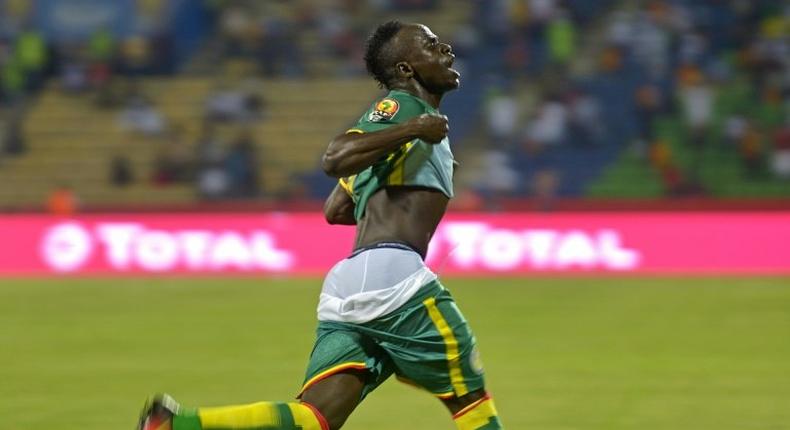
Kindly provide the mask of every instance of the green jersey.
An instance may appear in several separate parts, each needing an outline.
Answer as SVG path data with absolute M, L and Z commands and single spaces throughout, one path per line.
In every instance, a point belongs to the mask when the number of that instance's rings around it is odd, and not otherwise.
M 367 202 L 372 195 L 380 189 L 387 186 L 420 186 L 439 190 L 449 198 L 453 198 L 453 186 L 452 182 L 454 163 L 453 155 L 450 148 L 449 140 L 446 136 L 439 144 L 432 144 L 416 139 L 406 143 L 391 153 L 381 158 L 371 166 L 356 175 L 340 180 L 341 185 L 349 194 L 355 203 L 355 219 L 360 220 L 364 215 Z M 439 115 L 438 111 L 421 99 L 403 91 L 393 90 L 384 98 L 374 104 L 347 133 L 362 133 L 378 131 L 426 113 Z

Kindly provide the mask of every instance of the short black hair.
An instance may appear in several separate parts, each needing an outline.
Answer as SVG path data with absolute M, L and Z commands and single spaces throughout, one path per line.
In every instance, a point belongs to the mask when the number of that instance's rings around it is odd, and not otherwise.
M 365 54 L 364 58 L 368 73 L 383 87 L 389 88 L 389 84 L 394 77 L 394 74 L 391 67 L 395 61 L 394 54 L 394 50 L 386 48 L 390 41 L 401 29 L 403 25 L 400 21 L 392 20 L 378 26 L 368 38 L 365 47 Z

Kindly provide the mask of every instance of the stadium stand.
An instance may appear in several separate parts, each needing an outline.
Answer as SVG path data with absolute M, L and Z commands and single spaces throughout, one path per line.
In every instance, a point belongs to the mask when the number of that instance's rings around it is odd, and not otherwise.
M 287 2 L 231 1 L 186 2 L 161 0 L 136 11 L 136 26 L 98 27 L 65 43 L 54 43 L 53 29 L 19 24 L 41 12 L 24 8 L 6 12 L 0 43 L 0 136 L 0 182 L 0 208 L 40 208 L 53 188 L 70 185 L 84 207 L 186 205 L 201 201 L 320 199 L 333 184 L 318 169 L 318 156 L 329 138 L 344 129 L 380 92 L 364 73 L 360 44 L 373 24 L 392 18 L 425 23 L 453 44 L 464 76 L 462 91 L 449 95 L 443 111 L 453 118 L 452 134 L 456 155 L 463 163 L 457 183 L 462 193 L 493 208 L 498 198 L 658 198 L 679 196 L 784 198 L 790 196 L 788 85 L 788 8 L 771 1 L 731 2 L 672 0 L 637 2 L 577 0 L 397 1 L 342 2 L 329 0 Z M 164 18 L 151 21 L 159 10 Z

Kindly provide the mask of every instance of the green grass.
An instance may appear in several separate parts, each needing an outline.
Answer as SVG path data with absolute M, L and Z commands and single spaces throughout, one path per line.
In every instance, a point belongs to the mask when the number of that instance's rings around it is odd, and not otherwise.
M 653 430 L 790 429 L 790 278 L 709 279 L 566 278 L 562 279 L 449 279 L 445 281 L 474 327 L 481 345 L 489 385 L 508 430 L 628 429 Z M 7 430 L 108 430 L 132 429 L 141 403 L 150 392 L 168 391 L 190 406 L 291 399 L 299 387 L 312 340 L 319 280 L 215 279 L 38 280 L 0 281 L 0 428 Z M 369 397 L 347 423 L 347 430 L 453 429 L 453 424 L 439 403 L 428 395 L 393 380 Z

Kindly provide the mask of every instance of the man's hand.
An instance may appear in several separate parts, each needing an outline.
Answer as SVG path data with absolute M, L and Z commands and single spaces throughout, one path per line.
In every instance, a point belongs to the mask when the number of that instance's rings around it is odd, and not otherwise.
M 373 164 L 382 157 L 394 151 L 406 143 L 416 139 L 420 139 L 430 144 L 440 143 L 447 135 L 449 129 L 447 116 L 424 114 L 404 122 L 378 131 L 366 133 L 346 133 L 336 136 L 329 144 L 322 158 L 322 168 L 330 176 L 338 178 L 350 176 L 358 173 Z
M 417 137 L 427 143 L 436 144 L 440 143 L 447 135 L 449 131 L 449 126 L 448 119 L 445 115 L 423 114 L 406 121 L 409 126 L 413 127 L 414 133 Z
M 355 205 L 352 199 L 338 183 L 335 187 L 326 201 L 324 207 L 324 212 L 325 218 L 329 224 L 355 225 L 356 221 L 354 214 Z

